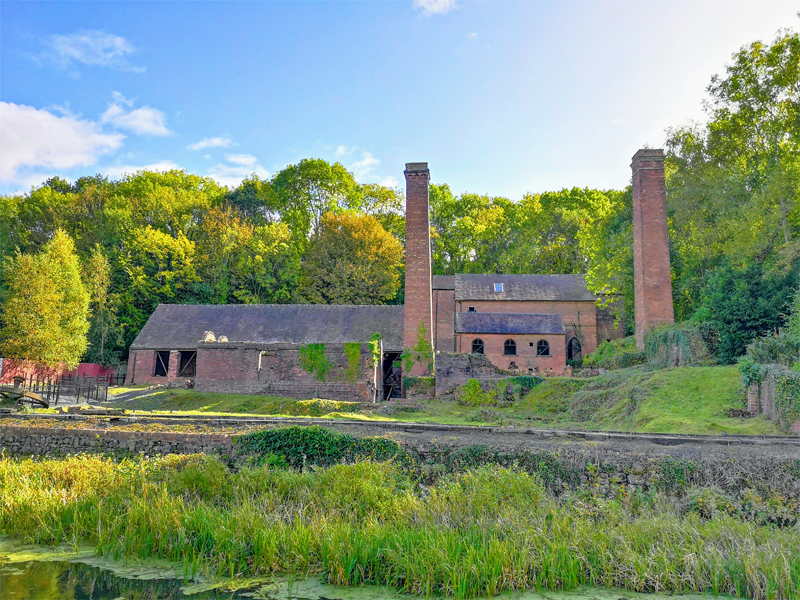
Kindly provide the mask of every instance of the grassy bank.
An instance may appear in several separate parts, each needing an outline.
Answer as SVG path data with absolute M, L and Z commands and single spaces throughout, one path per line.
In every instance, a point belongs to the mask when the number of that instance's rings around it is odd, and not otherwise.
M 444 476 L 426 488 L 391 463 L 366 462 L 301 472 L 265 466 L 231 471 L 214 457 L 170 457 L 116 463 L 101 457 L 73 457 L 61 460 L 0 460 L 0 531 L 40 543 L 90 543 L 108 557 L 166 558 L 183 564 L 187 576 L 202 570 L 223 577 L 241 577 L 279 573 L 300 576 L 319 574 L 335 585 L 380 584 L 418 595 L 441 595 L 468 598 L 521 589 L 571 589 L 581 585 L 624 588 L 633 591 L 715 592 L 753 598 L 792 598 L 800 596 L 800 539 L 796 531 L 762 526 L 679 504 L 664 495 L 624 495 L 609 500 L 582 493 L 552 497 L 534 476 L 512 469 L 485 467 Z
M 351 418 L 442 423 L 447 424 L 529 426 L 669 433 L 779 435 L 786 433 L 764 417 L 744 418 L 746 406 L 740 374 L 736 366 L 725 367 L 686 367 L 671 369 L 647 370 L 640 367 L 617 370 L 592 379 L 550 378 L 537 386 L 521 401 L 499 406 L 466 406 L 452 400 L 427 400 L 410 404 L 394 401 L 382 403 L 378 410 L 353 412 L 357 407 L 344 408 L 335 404 L 310 409 L 307 402 L 288 398 L 195 392 L 191 390 L 158 390 L 149 395 L 111 403 L 112 407 L 151 412 L 168 411 L 203 414 L 242 414 L 284 416 L 326 416 L 332 418 Z
M 593 429 L 668 433 L 721 434 L 779 435 L 786 433 L 764 417 L 748 418 L 743 416 L 746 406 L 738 366 L 723 367 L 689 367 L 655 370 L 632 368 L 613 371 L 592 379 L 578 379 L 558 378 L 550 379 L 533 389 L 519 408 L 521 415 L 527 409 L 527 417 L 544 425 Z

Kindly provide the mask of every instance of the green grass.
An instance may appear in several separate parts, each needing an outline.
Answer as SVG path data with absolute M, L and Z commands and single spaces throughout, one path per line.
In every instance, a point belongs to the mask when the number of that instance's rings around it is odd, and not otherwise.
M 727 417 L 728 410 L 745 410 L 746 404 L 739 371 L 736 366 L 720 367 L 686 367 L 658 370 L 634 368 L 610 372 L 599 377 L 584 380 L 561 378 L 550 379 L 532 390 L 521 405 L 529 410 L 528 417 L 549 426 L 578 427 L 593 429 L 669 433 L 722 434 L 779 435 L 785 433 L 779 427 L 762 416 L 754 418 Z
M 449 474 L 424 487 L 394 464 L 365 462 L 300 472 L 269 467 L 246 467 L 234 472 L 214 457 L 176 456 L 115 462 L 99 456 L 76 456 L 60 460 L 0 459 L 0 531 L 33 543 L 91 545 L 108 558 L 165 559 L 182 564 L 186 579 L 203 572 L 224 578 L 282 575 L 293 577 L 319 575 L 328 583 L 341 586 L 381 585 L 419 596 L 484 597 L 515 590 L 574 589 L 579 586 L 616 587 L 638 592 L 712 593 L 767 600 L 800 597 L 800 537 L 790 528 L 773 528 L 738 519 L 723 512 L 710 513 L 661 494 L 627 495 L 610 500 L 584 492 L 552 497 L 536 477 L 519 470 L 490 466 Z
M 491 406 L 480 408 L 465 406 L 451 400 L 424 400 L 403 411 L 399 402 L 382 403 L 380 410 L 352 413 L 333 410 L 323 415 L 328 418 L 338 418 L 465 425 L 492 425 L 548 427 L 667 433 L 713 434 L 780 435 L 785 433 L 778 425 L 761 416 L 754 418 L 727 417 L 726 411 L 746 409 L 745 395 L 737 366 L 719 367 L 684 367 L 672 369 L 650 370 L 640 367 L 616 370 L 594 378 L 549 378 L 534 388 L 524 399 L 509 406 Z M 145 412 L 180 412 L 185 414 L 299 416 L 307 414 L 298 408 L 298 401 L 290 398 L 195 392 L 191 390 L 158 390 L 151 394 L 126 401 L 112 402 L 107 406 Z

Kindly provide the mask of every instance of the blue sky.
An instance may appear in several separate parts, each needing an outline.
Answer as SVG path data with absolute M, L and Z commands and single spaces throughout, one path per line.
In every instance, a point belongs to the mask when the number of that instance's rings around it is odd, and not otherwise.
M 711 74 L 722 72 L 733 51 L 755 40 L 771 41 L 780 27 L 799 28 L 798 2 L 560 1 L 482 1 L 443 0 L 288 2 L 4 2 L 0 13 L 0 193 L 26 190 L 55 173 L 70 178 L 99 172 L 113 177 L 142 168 L 183 168 L 233 186 L 250 172 L 265 177 L 307 156 L 342 161 L 361 181 L 402 185 L 404 162 L 429 161 L 433 181 L 449 183 L 455 193 L 469 191 L 518 198 L 525 193 L 572 187 L 623 188 L 630 179 L 630 158 L 641 146 L 660 147 L 665 128 L 703 117 L 701 105 Z

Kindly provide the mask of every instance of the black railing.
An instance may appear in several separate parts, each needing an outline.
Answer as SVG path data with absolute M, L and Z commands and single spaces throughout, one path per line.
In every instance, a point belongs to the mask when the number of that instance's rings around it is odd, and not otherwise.
M 57 406 L 60 401 L 77 404 L 84 402 L 106 402 L 108 398 L 108 386 L 124 384 L 125 375 L 108 374 L 94 377 L 69 375 L 53 378 L 49 377 L 45 378 L 33 375 L 26 377 L 14 377 L 14 387 L 21 387 L 42 397 L 51 406 Z

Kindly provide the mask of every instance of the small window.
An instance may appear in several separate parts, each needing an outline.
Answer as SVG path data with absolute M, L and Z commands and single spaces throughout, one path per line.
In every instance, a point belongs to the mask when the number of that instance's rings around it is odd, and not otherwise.
M 179 377 L 196 377 L 196 351 L 189 351 L 187 352 L 181 352 L 180 355 Z
M 517 349 L 516 342 L 511 339 L 507 339 L 504 344 L 504 355 L 509 356 L 517 356 Z
M 534 343 L 533 345 L 533 342 L 529 342 L 529 346 L 532 347 L 533 347 Z
M 483 340 L 479 339 L 474 339 L 472 342 L 472 354 L 479 354 L 484 355 L 484 344 Z
M 568 360 L 581 360 L 582 356 L 582 348 L 580 343 L 578 339 L 574 337 L 570 339 L 567 348 L 567 356 Z
M 504 291 L 504 284 L 502 283 L 494 283 L 494 292 L 500 293 Z
M 537 356 L 550 356 L 550 347 L 549 343 L 545 340 L 541 340 L 537 342 Z
M 476 310 L 474 306 L 470 306 L 469 308 L 468 306 L 468 312 L 476 312 Z
M 154 376 L 159 377 L 165 377 L 168 375 L 168 371 L 170 355 L 170 351 L 157 351 L 155 363 Z

